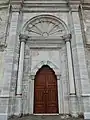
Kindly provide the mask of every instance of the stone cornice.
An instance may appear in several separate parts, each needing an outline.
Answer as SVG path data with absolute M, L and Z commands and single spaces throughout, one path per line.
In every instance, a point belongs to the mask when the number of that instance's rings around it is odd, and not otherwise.
M 83 9 L 86 10 L 90 10 L 90 3 L 83 3 L 82 6 Z
M 80 4 L 80 0 L 67 0 L 68 5 L 69 9 L 69 10 L 73 12 L 74 11 L 78 11 L 78 8 Z
M 13 9 L 13 11 L 19 11 L 21 7 L 24 12 L 41 12 L 39 11 L 44 12 L 44 11 L 47 12 L 52 12 L 56 11 L 54 12 L 65 11 L 69 11 L 68 3 L 71 7 L 73 11 L 74 10 L 78 10 L 78 7 L 80 3 L 80 0 L 47 0 L 49 1 L 44 0 L 40 1 L 42 0 L 25 0 L 27 1 L 21 0 L 11 0 L 11 4 Z M 37 10 L 38 8 L 38 11 Z
M 0 5 L 3 4 L 9 3 L 10 0 L 0 0 Z
M 49 1 L 41 0 L 43 1 L 39 0 L 25 0 L 27 1 L 21 0 L 10 0 L 12 1 L 8 0 L 2 0 L 2 2 L 0 2 L 0 8 L 4 8 L 8 7 L 9 3 L 12 7 L 12 11 L 20 11 L 22 8 L 23 12 L 44 12 L 44 11 L 47 12 L 55 12 L 66 11 L 68 12 L 70 8 L 71 10 L 72 11 L 78 11 L 78 8 L 81 3 L 84 9 L 90 9 L 90 2 L 85 2 L 85 0 L 65 0 L 67 1 L 63 0 L 47 0 Z M 38 8 L 38 11 L 37 10 Z
M 34 37 L 27 36 L 29 35 L 20 34 L 19 36 L 20 42 L 26 42 L 26 41 L 32 44 L 32 43 L 36 44 L 34 43 L 49 43 L 56 44 L 54 43 L 62 44 L 68 41 L 71 41 L 72 35 L 71 34 L 67 34 L 63 36 L 60 36 L 56 38 L 57 37 L 53 38 L 55 37 L 51 38 L 47 38 L 37 37 L 32 36 Z
M 0 9 L 3 9 L 8 8 L 9 4 L 9 2 L 3 2 L 1 3 L 0 4 Z
M 12 10 L 13 12 L 17 12 L 18 10 L 18 13 L 21 9 L 23 5 L 23 1 L 25 0 L 11 0 L 10 3 L 11 7 L 12 5 Z
M 47 1 L 41 0 L 43 1 L 37 0 L 39 1 L 33 0 L 34 1 L 30 0 L 31 1 L 27 0 L 28 1 L 24 2 L 23 9 L 23 11 L 28 12 L 26 11 L 30 12 L 28 11 L 33 12 L 37 12 L 35 11 L 40 12 L 39 11 L 45 12 L 43 11 L 48 12 L 57 12 L 64 11 L 62 12 L 67 11 L 68 12 L 69 11 L 68 0 L 64 1 L 64 0 L 57 1 L 59 0 L 50 0 L 46 2 Z M 76 2 L 74 3 L 75 7 L 78 6 L 80 5 L 78 5 L 79 3 L 80 2 Z M 73 5 L 71 1 L 70 5 Z M 77 8 L 78 11 L 78 7 Z M 38 8 L 38 11 L 37 10 Z

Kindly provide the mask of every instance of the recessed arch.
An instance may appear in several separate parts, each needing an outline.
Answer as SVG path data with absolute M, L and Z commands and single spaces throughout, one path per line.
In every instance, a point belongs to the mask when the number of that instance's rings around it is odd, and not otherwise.
M 54 63 L 53 62 L 48 60 L 49 61 L 42 61 L 38 63 L 33 67 L 31 71 L 31 75 L 35 75 L 36 73 L 42 66 L 47 65 L 52 69 L 54 70 L 56 75 L 59 75 L 60 73 L 59 67 Z
M 57 83 L 57 78 L 54 71 L 47 65 L 43 65 L 37 72 L 35 77 L 34 86 L 34 113 L 46 113 L 44 114 L 49 113 L 58 113 L 58 98 Z
M 46 64 L 45 66 L 45 64 L 43 65 L 37 70 L 36 75 L 43 69 L 46 69 L 44 68 L 48 69 L 53 72 L 54 75 L 56 76 L 55 72 L 50 66 Z
M 33 17 L 33 18 L 26 22 L 24 26 L 23 25 L 22 34 L 25 34 L 31 37 L 34 36 L 39 36 L 39 37 L 41 36 L 43 38 L 47 38 L 53 36 L 55 37 L 56 35 L 56 37 L 59 36 L 57 37 L 62 36 L 68 34 L 69 32 L 68 28 L 64 21 L 63 21 L 57 17 L 52 15 L 44 14 L 46 15 L 41 15 Z

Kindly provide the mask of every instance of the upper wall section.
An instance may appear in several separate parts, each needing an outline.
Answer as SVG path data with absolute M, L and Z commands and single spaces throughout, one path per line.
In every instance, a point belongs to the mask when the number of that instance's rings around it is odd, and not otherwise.
M 44 12 L 42 11 L 46 12 L 44 11 L 48 12 L 46 11 L 52 12 L 50 11 L 54 12 L 53 11 L 57 12 L 62 11 L 69 11 L 69 7 L 71 7 L 72 10 L 75 11 L 77 10 L 80 3 L 83 4 L 88 4 L 89 2 L 89 0 L 0 0 L 0 3 L 2 3 L 6 2 L 4 3 L 8 2 L 10 3 L 13 9 L 11 10 L 16 11 L 18 11 L 22 9 L 24 12 L 30 12 L 28 11 L 33 12 L 37 12 L 38 9 L 38 13 L 40 11 Z
M 11 3 L 13 7 L 13 10 L 16 11 L 16 8 L 19 8 L 21 4 L 21 6 L 23 11 L 26 12 L 30 12 L 28 11 L 33 12 L 37 12 L 38 9 L 38 13 L 40 11 L 44 12 L 42 11 L 46 12 L 45 11 L 47 12 L 48 10 L 49 12 L 53 11 L 57 12 L 62 11 L 68 11 L 69 10 L 68 5 L 69 2 L 72 7 L 74 4 L 74 9 L 78 8 L 79 3 L 80 5 L 80 0 L 11 0 Z

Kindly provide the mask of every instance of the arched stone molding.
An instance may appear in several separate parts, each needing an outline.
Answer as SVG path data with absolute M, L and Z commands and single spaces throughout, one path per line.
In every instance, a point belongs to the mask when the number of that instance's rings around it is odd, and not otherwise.
M 22 29 L 21 35 L 22 34 L 26 35 L 32 39 L 32 38 L 36 36 L 43 39 L 44 37 L 44 39 L 53 37 L 58 38 L 65 35 L 69 34 L 69 31 L 67 25 L 60 19 L 55 16 L 51 15 L 46 15 L 47 14 L 43 15 L 40 15 L 33 18 L 26 22 Z
M 54 70 L 52 71 L 54 71 L 57 78 L 57 81 L 58 91 L 60 91 L 59 88 L 60 90 L 59 82 L 60 84 L 60 78 L 61 74 L 60 76 L 60 70 L 57 65 L 54 65 L 56 64 L 52 62 L 48 60 L 46 61 L 42 61 L 37 64 L 35 64 L 37 65 L 33 67 L 30 73 L 30 74 L 29 78 L 30 76 L 29 85 L 30 88 L 28 89 L 30 89 L 29 94 L 30 95 L 29 98 L 30 103 L 28 104 L 30 104 L 29 109 L 29 113 L 32 114 L 33 114 L 34 105 L 33 107 L 34 103 L 34 101 L 33 103 L 34 99 L 34 86 L 35 78 L 36 74 L 41 67 L 42 69 L 42 66 L 47 65 L 52 69 Z M 58 102 L 59 112 L 60 114 L 60 108 L 61 110 L 60 103 L 61 105 L 60 97 L 60 93 L 58 92 Z
M 54 72 L 55 70 L 55 75 L 56 75 L 58 80 L 60 80 L 60 69 L 56 66 L 58 65 L 56 65 L 50 61 L 42 61 L 35 66 L 34 67 L 31 71 L 31 74 L 30 72 L 31 75 L 30 74 L 31 78 L 33 81 L 34 79 L 34 78 L 37 72 L 43 65 L 47 65 L 51 68 L 52 68 Z

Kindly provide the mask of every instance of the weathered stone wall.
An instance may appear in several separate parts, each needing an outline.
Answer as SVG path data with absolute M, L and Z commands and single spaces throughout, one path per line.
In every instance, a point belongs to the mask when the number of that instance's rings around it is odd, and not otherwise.
M 8 35 L 7 30 L 8 21 L 9 13 L 8 8 L 6 9 L 1 9 L 0 12 L 0 43 L 4 43 Z
M 65 45 L 60 49 L 56 50 L 52 49 L 46 49 L 40 50 L 37 49 L 33 50 L 35 49 L 30 49 L 30 47 L 31 45 L 26 44 L 25 51 L 24 69 L 23 86 L 23 101 L 22 99 L 23 103 L 23 112 L 24 114 L 27 113 L 33 114 L 33 109 L 34 93 L 34 80 L 36 73 L 39 69 L 41 67 L 46 64 L 47 64 L 54 69 L 56 76 L 57 74 L 58 81 L 57 79 L 58 89 L 58 95 L 60 110 L 59 112 L 62 113 L 69 113 L 69 103 L 67 95 L 69 94 L 69 87 L 68 72 L 67 63 L 66 54 L 66 50 Z
M 88 48 L 89 47 L 85 48 L 86 60 L 87 67 L 89 79 L 90 81 L 90 47 Z
M 9 13 L 8 8 L 4 8 L 6 9 L 3 8 L 1 9 L 0 10 L 0 93 L 1 95 L 2 84 L 3 86 L 3 82 L 4 68 L 5 70 L 4 65 L 4 60 L 5 50 L 4 52 L 6 44 L 5 42 L 8 35 L 7 29 L 8 21 Z M 1 1 L 0 1 L 1 4 L 3 2 Z M 4 2 L 6 2 L 5 0 Z
M 3 81 L 4 68 L 3 61 L 4 63 L 4 52 L 0 52 L 0 95 L 1 93 Z
M 33 112 L 33 102 L 34 84 L 34 80 L 31 80 L 35 77 L 35 73 L 34 71 L 34 75 L 32 71 L 36 64 L 41 62 L 42 61 L 43 61 L 41 56 L 46 53 L 47 59 L 48 60 L 53 62 L 51 63 L 55 63 L 58 67 L 59 65 L 59 70 L 60 74 L 59 75 L 60 79 L 58 81 L 59 91 L 60 113 L 80 113 L 86 111 L 90 112 L 89 100 L 90 98 L 88 95 L 90 94 L 90 89 L 89 85 L 90 79 L 89 73 L 90 75 L 90 51 L 89 47 L 90 41 L 90 11 L 85 10 L 84 13 L 85 17 L 84 18 L 84 27 L 86 38 L 86 43 L 89 46 L 84 49 L 84 47 L 83 40 L 81 30 L 80 21 L 78 11 L 79 0 L 75 3 L 78 3 L 77 5 L 71 5 L 72 10 L 72 13 L 70 10 L 69 6 L 67 6 L 67 1 L 65 0 L 57 1 L 56 5 L 52 1 L 48 1 L 46 4 L 44 0 L 42 5 L 39 0 L 37 4 L 36 4 L 34 0 L 32 1 L 26 0 L 28 1 L 24 1 L 24 4 L 23 9 L 20 3 L 22 2 L 18 1 L 18 5 L 13 3 L 17 2 L 17 1 L 12 0 L 12 7 L 11 12 L 9 15 L 9 10 L 5 8 L 6 9 L 0 9 L 0 42 L 4 43 L 6 39 L 7 47 L 4 52 L 0 52 L 0 91 L 3 96 L 3 98 L 1 95 L 0 102 L 0 113 L 4 116 L 4 120 L 6 120 L 8 115 L 17 114 L 18 114 L 18 96 L 14 93 L 16 93 L 16 86 L 18 74 L 18 67 L 20 47 L 19 35 L 21 32 L 25 23 L 32 18 L 39 15 L 43 15 L 47 14 L 52 15 L 59 18 L 65 22 L 66 26 L 68 26 L 69 30 L 69 31 L 72 35 L 71 45 L 72 53 L 73 65 L 75 81 L 76 93 L 76 95 L 69 95 L 69 82 L 68 78 L 67 59 L 66 50 L 65 46 L 60 49 L 61 50 L 56 51 L 57 55 L 55 55 L 55 51 L 50 51 L 46 50 L 46 52 L 40 51 L 35 51 L 31 49 L 30 48 L 26 43 L 25 48 L 24 70 L 22 85 L 22 111 L 24 114 L 28 113 L 32 114 Z M 40 57 L 34 59 L 34 57 L 40 53 Z M 74 1 L 70 1 L 70 5 L 71 4 Z M 55 60 L 55 61 L 51 60 L 51 58 Z M 2 0 L 1 0 L 0 3 L 4 1 Z M 63 2 L 63 8 L 62 6 L 61 2 L 62 4 Z M 3 2 L 7 2 L 7 0 L 6 1 Z M 21 10 L 20 12 L 18 11 Z M 89 75 L 89 80 L 88 78 Z
M 83 10 L 83 20 L 84 26 L 85 40 L 85 49 L 86 61 L 88 73 L 89 78 L 90 80 L 90 10 Z
M 86 44 L 90 44 L 90 10 L 84 10 L 83 13 L 83 18 L 84 26 L 84 30 L 86 37 Z

